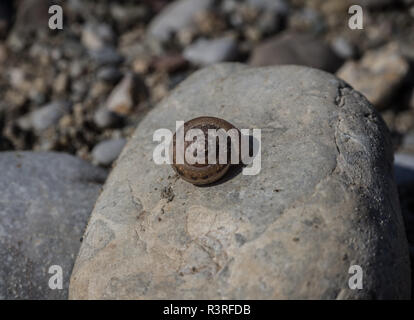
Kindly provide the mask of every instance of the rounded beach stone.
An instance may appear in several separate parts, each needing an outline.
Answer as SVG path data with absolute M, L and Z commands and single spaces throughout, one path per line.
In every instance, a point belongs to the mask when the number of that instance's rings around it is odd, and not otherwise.
M 392 151 L 388 131 L 382 119 L 365 98 L 333 75 L 308 67 L 290 66 L 250 68 L 240 64 L 220 64 L 198 71 L 181 84 L 142 121 L 121 154 L 95 206 L 71 277 L 70 299 L 313 299 L 410 298 L 410 275 L 408 249 L 392 169 Z M 236 173 L 209 187 L 197 187 L 177 177 L 169 164 L 155 165 L 152 156 L 157 143 L 153 141 L 153 132 L 162 127 L 175 132 L 176 120 L 186 121 L 199 116 L 213 116 L 227 120 L 240 129 L 261 129 L 261 172 L 252 176 Z M 363 271 L 363 290 L 350 290 L 349 283 L 351 265 L 360 265 Z

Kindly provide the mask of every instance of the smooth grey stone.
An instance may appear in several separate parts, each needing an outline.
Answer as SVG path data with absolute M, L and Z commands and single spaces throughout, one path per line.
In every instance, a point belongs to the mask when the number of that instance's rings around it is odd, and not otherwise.
M 122 121 L 122 117 L 121 117 L 115 113 L 110 111 L 104 106 L 98 109 L 94 115 L 93 119 L 95 124 L 100 128 L 106 128 L 114 126 L 121 123 Z
M 97 163 L 103 165 L 110 165 L 118 157 L 122 150 L 126 142 L 127 141 L 121 138 L 119 139 L 113 139 L 105 140 L 99 143 L 93 148 L 92 153 L 93 160 Z
M 189 27 L 193 25 L 196 14 L 202 11 L 207 10 L 212 7 L 214 0 L 179 0 L 171 3 L 158 14 L 151 22 L 148 29 L 149 35 L 162 41 L 168 40 L 172 33 L 174 33 L 182 29 Z
M 186 48 L 183 54 L 186 59 L 191 62 L 198 65 L 206 65 L 225 61 L 229 61 L 235 58 L 237 54 L 237 43 L 235 39 L 231 37 L 223 37 L 210 40 L 204 39 L 200 39 Z
M 75 299 L 384 299 L 408 299 L 410 295 L 410 273 L 408 249 L 392 167 L 393 155 L 389 133 L 382 119 L 362 95 L 331 74 L 319 70 L 297 66 L 250 68 L 240 64 L 219 64 L 197 71 L 178 86 L 142 120 L 118 159 L 95 206 L 71 277 L 70 298 Z M 240 128 L 261 128 L 261 172 L 254 176 L 242 175 L 236 168 L 221 180 L 209 186 L 197 187 L 179 178 L 168 164 L 156 165 L 153 160 L 153 152 L 158 143 L 153 141 L 154 130 L 165 128 L 175 132 L 176 121 L 191 119 L 202 115 L 220 117 Z M 351 276 L 348 271 L 352 265 L 360 265 L 363 271 L 363 290 L 351 290 L 348 284 Z
M 44 130 L 57 123 L 62 116 L 70 110 L 70 103 L 65 101 L 56 101 L 42 107 L 41 108 L 30 113 L 29 117 L 31 122 L 32 127 L 36 130 Z
M 0 299 L 66 299 L 68 294 L 69 277 L 80 245 L 80 240 L 97 196 L 106 177 L 106 171 L 100 168 L 95 167 L 80 159 L 63 153 L 43 152 L 0 152 L 0 159 L 0 224 Z M 63 289 L 51 290 L 48 284 L 50 278 L 55 274 L 48 274 L 49 269 L 53 264 L 62 267 L 63 283 Z

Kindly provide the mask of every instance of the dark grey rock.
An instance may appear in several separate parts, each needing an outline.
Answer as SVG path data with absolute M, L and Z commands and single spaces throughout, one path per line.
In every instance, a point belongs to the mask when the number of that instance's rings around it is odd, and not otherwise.
M 106 46 L 102 48 L 97 50 L 90 50 L 89 53 L 90 57 L 99 65 L 116 65 L 121 63 L 124 59 L 113 47 L 109 46 Z
M 74 261 L 80 245 L 80 240 L 96 198 L 106 177 L 106 171 L 100 168 L 96 168 L 84 161 L 70 155 L 57 153 L 15 152 L 1 152 L 0 157 L 0 190 L 0 299 L 67 299 L 69 279 Z M 63 289 L 51 290 L 48 285 L 49 279 L 53 274 L 48 273 L 51 265 L 58 265 L 62 267 L 63 275 Z
M 362 95 L 331 74 L 319 70 L 297 66 L 282 66 L 267 68 L 251 68 L 238 64 L 218 64 L 194 73 L 176 88 L 141 121 L 119 158 L 97 202 L 71 277 L 70 298 L 79 299 L 324 299 L 408 299 L 410 295 L 410 277 L 409 254 L 392 167 L 393 155 L 389 133 L 382 119 Z M 219 117 L 229 121 L 239 128 L 261 128 L 261 172 L 252 176 L 235 173 L 210 186 L 197 187 L 177 177 L 170 165 L 156 165 L 153 160 L 153 152 L 158 143 L 152 141 L 155 129 L 165 128 L 175 131 L 175 121 L 191 119 L 202 115 Z M 348 286 L 350 265 L 360 265 L 363 270 L 363 290 L 351 290 Z
M 111 83 L 113 84 L 118 82 L 122 77 L 123 74 L 122 73 L 118 68 L 109 66 L 108 67 L 104 67 L 99 70 L 97 74 L 97 79 L 102 80 L 106 82 Z

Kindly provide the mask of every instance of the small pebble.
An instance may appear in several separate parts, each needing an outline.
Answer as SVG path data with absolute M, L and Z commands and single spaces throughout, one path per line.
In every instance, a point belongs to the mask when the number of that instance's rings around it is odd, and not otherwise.
M 115 34 L 111 28 L 108 24 L 98 24 L 88 23 L 82 28 L 82 33 L 81 40 L 83 45 L 88 49 L 93 50 L 97 50 L 102 49 L 105 45 L 109 45 L 114 43 L 115 38 Z
M 353 58 L 355 54 L 355 50 L 353 46 L 351 45 L 349 41 L 342 37 L 336 37 L 333 42 L 331 46 L 335 53 L 339 56 L 344 59 L 349 59 Z
M 109 165 L 118 157 L 127 141 L 122 138 L 117 139 L 113 139 L 105 140 L 99 143 L 93 148 L 92 153 L 93 160 L 98 164 L 105 166 Z
M 230 37 L 223 37 L 215 39 L 212 40 L 200 39 L 185 49 L 184 53 L 184 57 L 189 61 L 195 64 L 200 65 L 206 65 L 219 62 L 225 61 L 229 61 L 235 58 L 237 54 L 237 44 L 234 38 Z
M 98 71 L 97 75 L 97 79 L 102 80 L 106 82 L 111 83 L 113 84 L 118 82 L 122 77 L 122 72 L 118 70 L 120 69 L 113 67 L 109 66 L 107 67 L 103 67 Z
M 103 48 L 98 50 L 93 50 L 89 51 L 89 53 L 92 59 L 99 65 L 115 65 L 120 64 L 123 60 L 123 58 L 113 47 L 107 46 Z
M 44 106 L 37 110 L 31 112 L 30 117 L 31 124 L 34 129 L 39 131 L 44 130 L 57 123 L 62 116 L 69 111 L 70 107 L 70 103 L 63 101 L 59 101 L 57 102 L 53 102 L 45 106 Z
M 118 85 L 113 89 L 106 102 L 106 106 L 108 110 L 117 114 L 121 115 L 125 115 L 129 114 L 138 102 L 140 95 L 143 94 L 143 89 L 144 89 L 142 81 L 138 75 L 131 73 L 127 73 Z
M 105 107 L 102 107 L 98 109 L 94 115 L 93 120 L 97 127 L 102 128 L 106 128 L 113 127 L 120 123 L 121 123 L 122 119 L 120 116 L 110 111 Z

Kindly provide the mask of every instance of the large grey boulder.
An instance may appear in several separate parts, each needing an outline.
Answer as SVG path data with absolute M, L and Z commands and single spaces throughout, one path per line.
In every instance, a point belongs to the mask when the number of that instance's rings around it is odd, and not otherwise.
M 46 153 L 26 152 L 1 152 L 0 158 L 0 299 L 67 299 L 69 279 L 75 258 L 80 246 L 80 240 L 92 209 L 106 175 L 106 171 L 95 167 L 80 159 L 69 155 L 50 152 Z M 58 275 L 57 270 L 52 268 L 49 275 L 49 268 L 55 264 L 62 268 L 63 282 L 63 288 L 52 290 L 48 285 L 50 277 Z M 59 284 L 57 279 L 51 283 Z
M 363 96 L 332 75 L 319 70 L 296 66 L 249 68 L 239 64 L 220 64 L 198 71 L 181 84 L 142 121 L 121 154 L 95 206 L 71 277 L 70 298 L 75 299 L 165 299 L 315 299 L 410 298 L 410 270 L 407 244 L 392 169 L 393 158 L 388 131 L 382 119 Z M 175 120 L 188 120 L 202 115 L 219 117 L 229 121 L 239 128 L 260 128 L 262 147 L 261 173 L 253 176 L 234 174 L 211 186 L 198 187 L 179 179 L 169 165 L 156 165 L 152 158 L 154 147 L 153 134 L 156 129 L 165 128 L 175 131 Z M 363 289 L 350 290 L 349 283 L 351 265 L 360 265 L 363 271 Z

